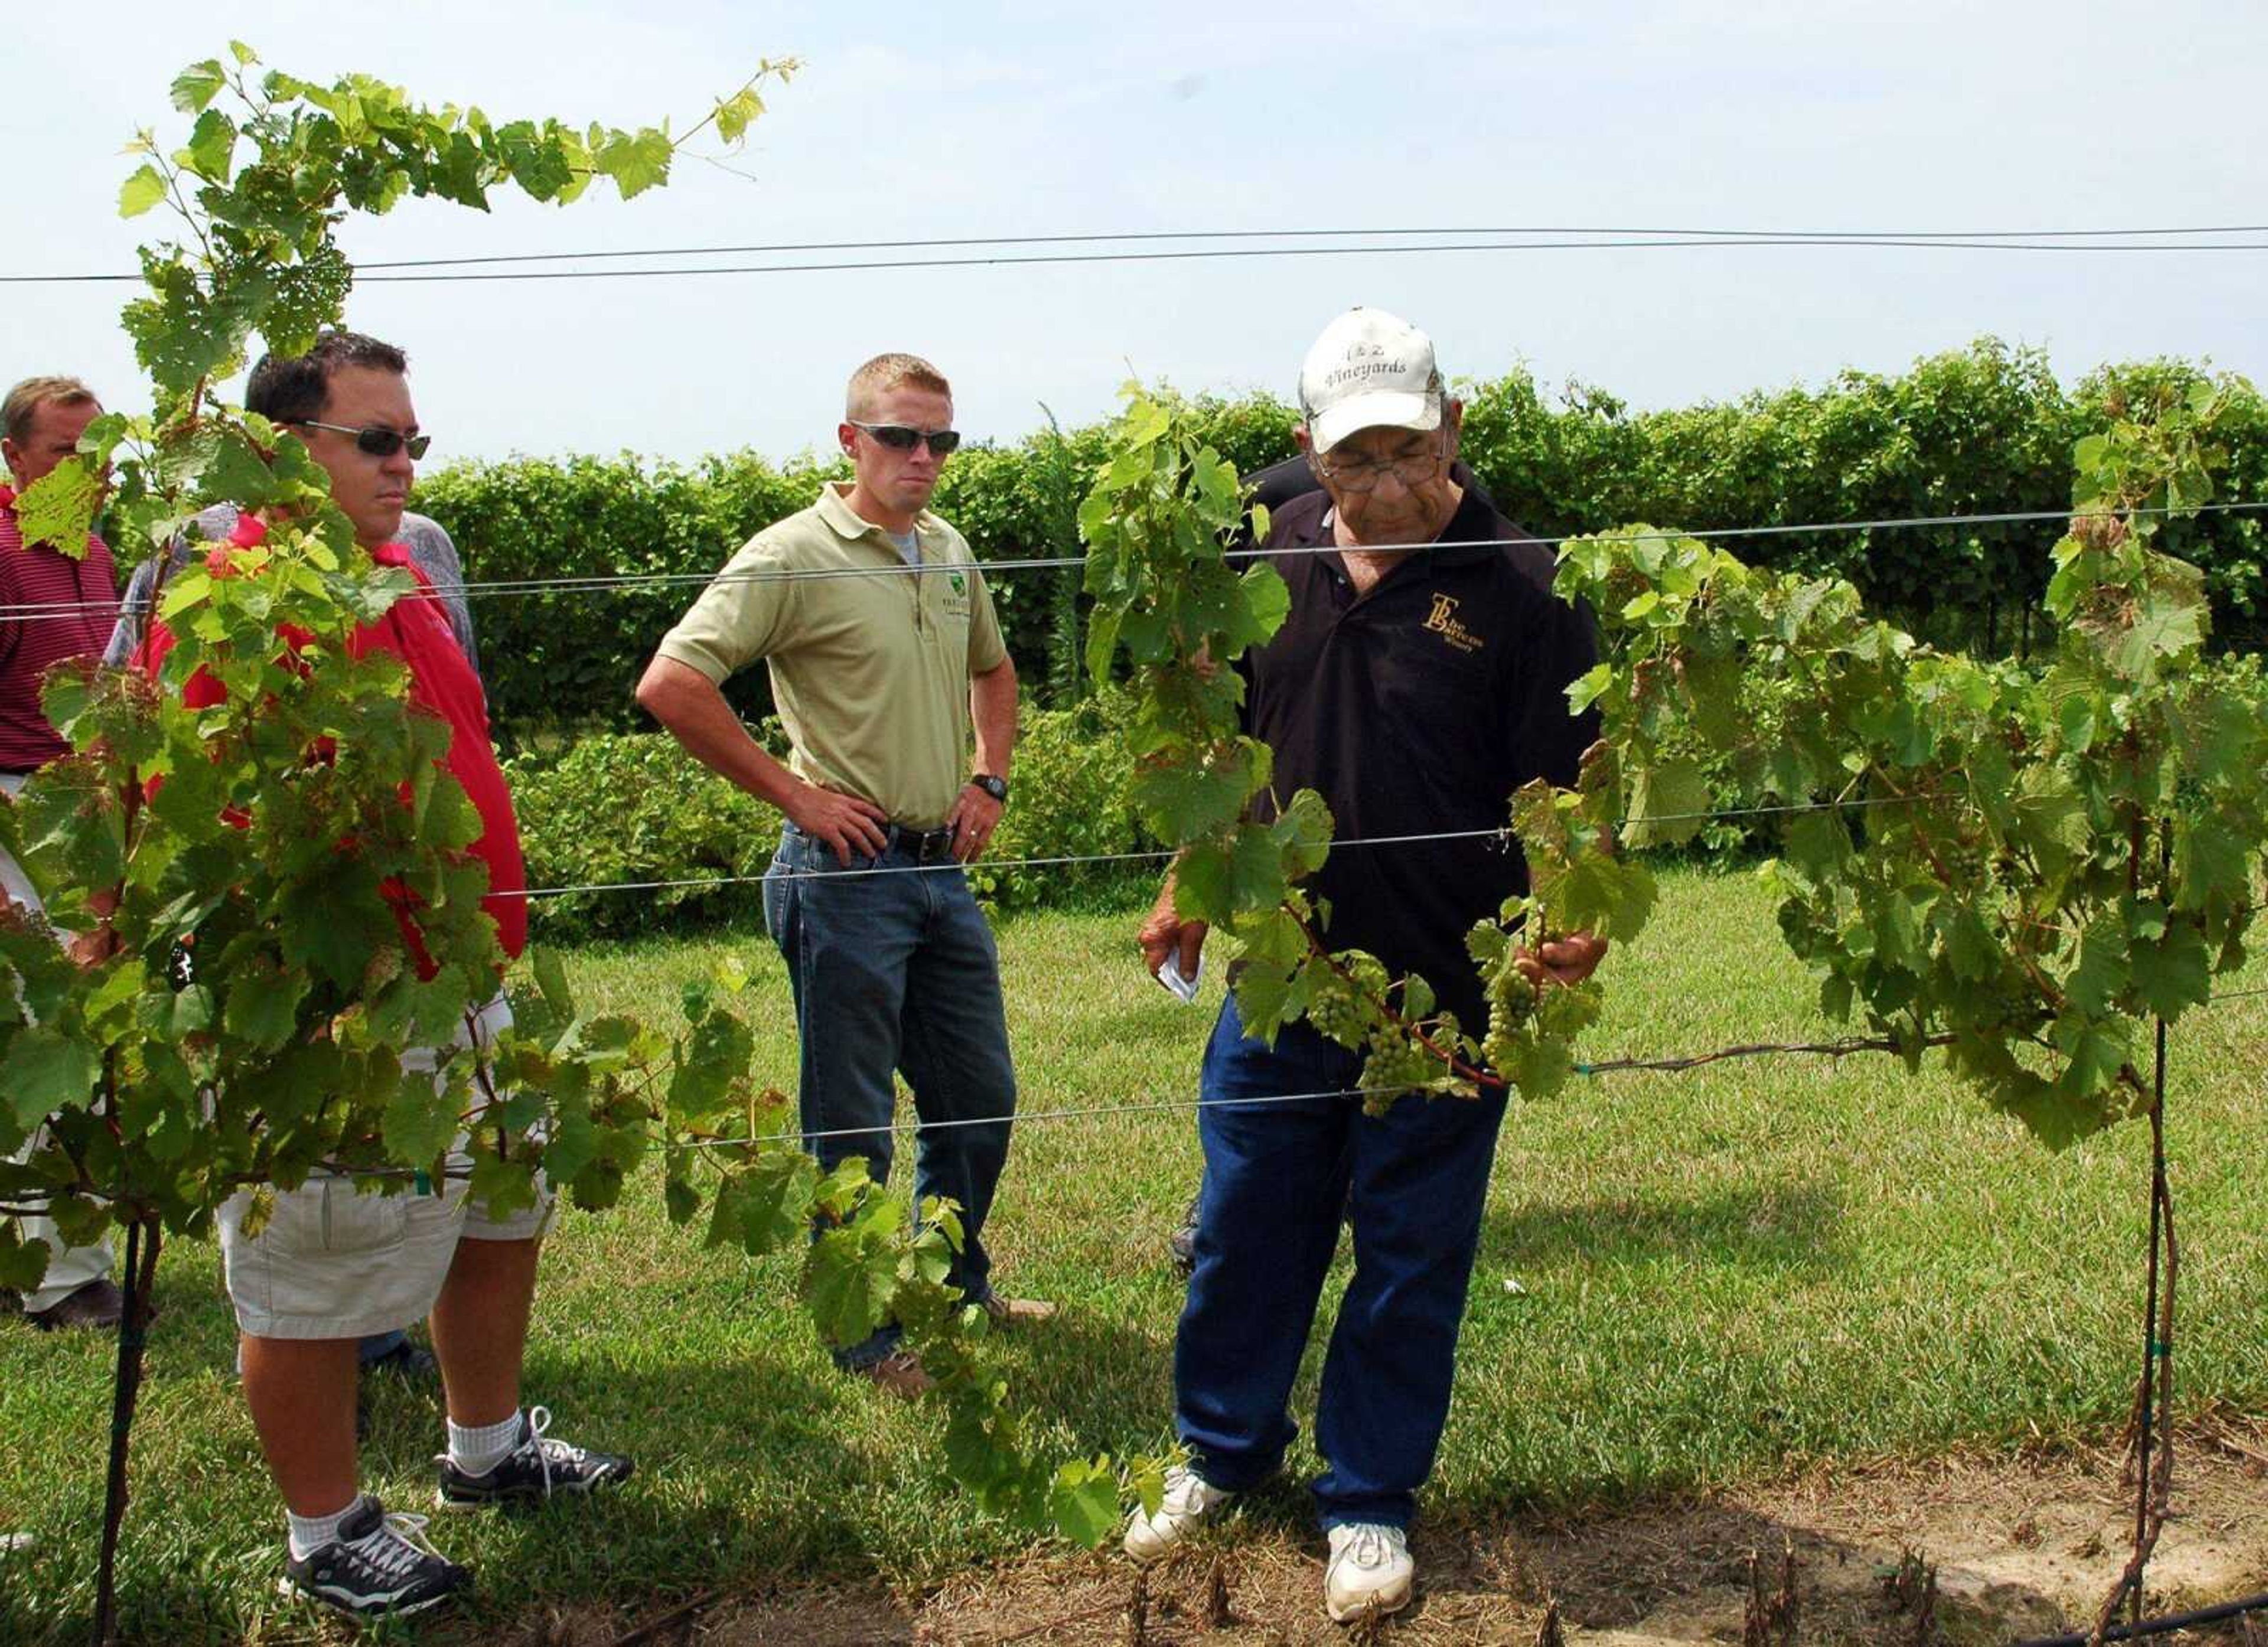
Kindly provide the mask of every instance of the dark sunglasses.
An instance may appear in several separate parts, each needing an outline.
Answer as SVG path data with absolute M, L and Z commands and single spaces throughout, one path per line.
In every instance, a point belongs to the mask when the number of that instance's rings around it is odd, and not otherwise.
M 942 459 L 956 450 L 961 437 L 959 432 L 950 429 L 925 431 L 907 425 L 867 423 L 847 419 L 852 426 L 867 433 L 885 446 L 895 451 L 910 452 L 919 444 L 926 442 L 932 454 Z
M 394 430 L 381 426 L 355 428 L 303 419 L 289 421 L 296 426 L 323 430 L 353 436 L 357 451 L 379 459 L 390 458 L 406 447 L 412 460 L 423 460 L 433 438 L 429 434 L 405 436 Z

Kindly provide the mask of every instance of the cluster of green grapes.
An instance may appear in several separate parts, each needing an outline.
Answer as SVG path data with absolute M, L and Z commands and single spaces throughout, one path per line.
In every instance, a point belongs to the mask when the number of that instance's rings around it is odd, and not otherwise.
M 1543 988 L 1517 965 L 1521 951 L 1512 934 L 1543 932 L 1542 904 L 1531 898 L 1508 901 L 1503 912 L 1503 924 L 1480 923 L 1468 937 L 1468 947 L 1481 974 L 1490 1018 L 1480 1051 L 1489 1069 L 1527 1098 L 1550 1097 L 1563 1086 L 1574 1070 L 1572 1046 L 1576 1037 L 1598 1018 L 1602 992 L 1594 982 L 1572 987 L 1553 982 Z
M 1434 1049 L 1430 1049 L 1390 1019 L 1381 1018 L 1367 1042 L 1360 1081 L 1366 1112 L 1381 1115 L 1399 1099 L 1412 1092 L 1472 1098 L 1478 1094 L 1478 1084 L 1459 1072 L 1447 1054 L 1464 1043 L 1452 1015 L 1443 1014 L 1425 1033 Z
M 1337 968 L 1318 960 L 1308 966 L 1309 995 L 1306 1015 L 1312 1026 L 1325 1037 L 1351 1050 L 1362 1050 L 1375 1040 L 1381 1029 L 1393 1030 L 1381 1007 L 1392 981 L 1382 962 L 1365 952 L 1352 950 L 1340 956 Z

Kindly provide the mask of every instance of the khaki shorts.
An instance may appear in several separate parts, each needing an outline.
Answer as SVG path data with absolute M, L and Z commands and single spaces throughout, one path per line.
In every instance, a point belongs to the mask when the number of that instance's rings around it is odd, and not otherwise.
M 539 1175 L 536 1205 L 498 1218 L 471 1200 L 463 1177 L 450 1177 L 427 1194 L 358 1192 L 350 1178 L 313 1177 L 295 1191 L 276 1193 L 272 1217 L 258 1236 L 247 1239 L 240 1228 L 252 1195 L 241 1191 L 223 1207 L 218 1218 L 227 1288 L 241 1332 L 257 1337 L 300 1340 L 358 1339 L 398 1328 L 427 1315 L 442 1289 L 460 1239 L 506 1241 L 537 1239 L 547 1230 L 556 1199 Z M 512 1020 L 501 994 L 484 1007 L 458 1045 L 482 1046 Z M 468 1156 L 451 1154 L 452 1168 L 468 1166 Z M 420 1057 L 413 1053 L 403 1062 L 414 1070 Z

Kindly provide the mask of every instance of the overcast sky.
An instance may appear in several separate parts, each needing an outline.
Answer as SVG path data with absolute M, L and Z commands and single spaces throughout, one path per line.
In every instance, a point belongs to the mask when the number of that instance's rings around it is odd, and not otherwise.
M 567 211 L 512 202 L 490 217 L 418 205 L 349 230 L 355 259 L 905 238 L 1225 230 L 1572 225 L 1919 231 L 2247 224 L 2268 221 L 2267 6 L 2198 4 L 1602 0 L 1580 4 L 1197 5 L 643 4 L 131 4 L 13 7 L 0 48 L 0 127 L 10 213 L 0 273 L 123 270 L 157 217 L 115 218 L 122 144 L 144 124 L 180 137 L 166 92 L 175 70 L 238 37 L 305 78 L 361 70 L 495 115 L 688 124 L 767 55 L 805 60 L 732 168 L 683 160 L 671 186 L 626 205 L 598 192 Z M 1524 360 L 1548 384 L 1579 377 L 1651 407 L 1823 379 L 1849 365 L 1889 371 L 1984 333 L 2045 347 L 2067 379 L 2104 360 L 2174 353 L 2268 375 L 2268 252 L 2175 254 L 1706 249 L 1469 254 L 731 276 L 620 282 L 362 286 L 349 320 L 409 349 L 420 412 L 443 455 L 630 450 L 678 459 L 746 445 L 777 457 L 830 440 L 848 369 L 886 348 L 925 353 L 955 382 L 958 424 L 976 438 L 1014 439 L 1041 423 L 1042 401 L 1070 422 L 1103 414 L 1129 370 L 1189 389 L 1291 391 L 1300 354 L 1328 318 L 1353 302 L 1392 308 L 1432 332 L 1452 373 L 1491 377 Z M 143 401 L 116 319 L 122 287 L 0 286 L 0 379 L 59 370 L 87 375 L 117 408 Z

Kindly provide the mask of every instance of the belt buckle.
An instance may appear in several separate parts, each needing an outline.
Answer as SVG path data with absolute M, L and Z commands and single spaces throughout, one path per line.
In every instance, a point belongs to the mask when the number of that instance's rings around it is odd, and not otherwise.
M 895 843 L 906 849 L 917 865 L 924 865 L 950 854 L 953 833 L 949 826 L 929 829 L 914 829 L 895 825 Z

